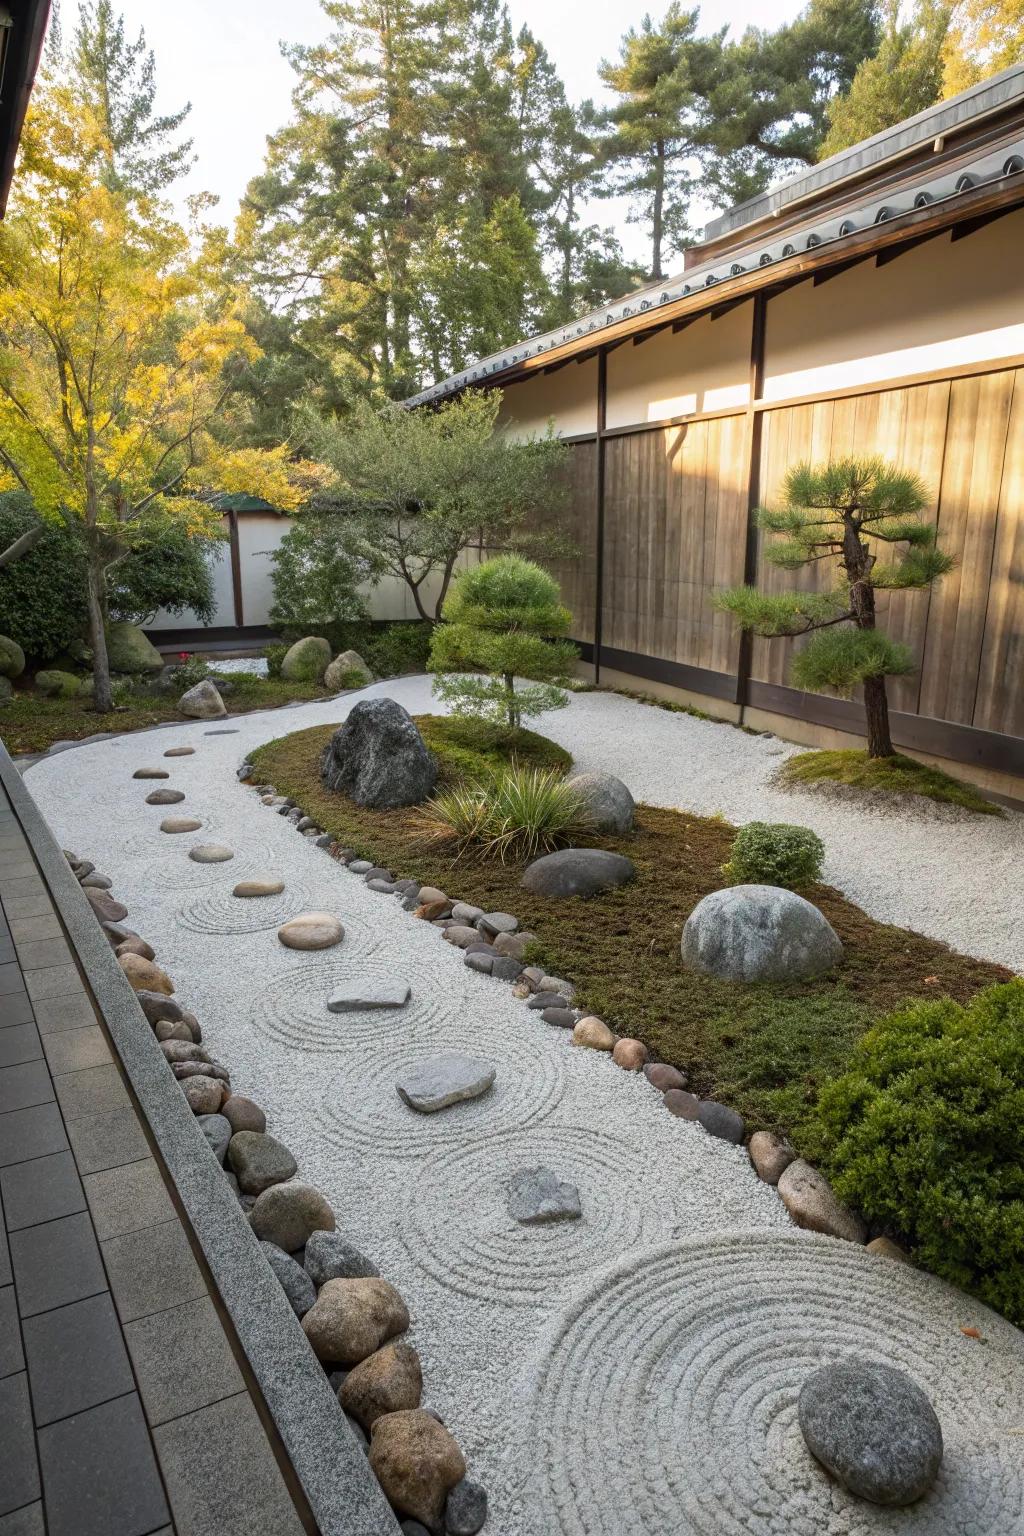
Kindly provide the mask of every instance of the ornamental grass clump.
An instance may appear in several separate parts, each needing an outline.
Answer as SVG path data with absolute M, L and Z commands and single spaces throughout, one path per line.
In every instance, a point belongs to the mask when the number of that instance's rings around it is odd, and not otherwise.
M 456 845 L 456 858 L 469 854 L 503 863 L 523 861 L 564 846 L 590 826 L 583 798 L 569 786 L 560 770 L 513 766 L 482 781 L 461 784 L 435 795 L 418 813 L 429 837 Z
M 756 821 L 747 824 L 738 831 L 731 848 L 729 862 L 723 866 L 723 873 L 731 884 L 763 884 L 798 889 L 819 880 L 825 851 L 822 841 L 811 829 L 797 825 Z
M 579 651 L 566 637 L 572 616 L 560 601 L 557 582 L 537 565 L 518 556 L 508 554 L 463 571 L 454 582 L 443 607 L 443 623 L 433 630 L 429 668 L 438 675 L 433 690 L 456 715 L 503 722 L 512 732 L 520 728 L 524 719 L 568 704 L 567 686 Z
M 862 1038 L 854 1052 L 852 1070 L 823 1088 L 817 1113 L 836 1190 L 870 1220 L 910 1243 L 916 1258 L 937 1275 L 974 1292 L 1017 1324 L 1024 1323 L 1024 1168 L 1020 1139 L 1024 1113 L 1024 978 L 979 991 L 965 1007 L 947 999 L 909 1004 L 884 1018 Z

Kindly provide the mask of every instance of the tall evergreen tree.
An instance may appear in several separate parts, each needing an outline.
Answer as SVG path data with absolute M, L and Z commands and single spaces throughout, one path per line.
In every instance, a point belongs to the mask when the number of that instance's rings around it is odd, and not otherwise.
M 848 92 L 834 98 L 829 107 L 829 127 L 818 153 L 822 159 L 881 131 L 930 106 L 939 98 L 942 84 L 944 51 L 948 40 L 951 6 L 943 0 L 920 0 L 914 12 L 903 21 L 899 0 L 887 0 L 882 38 L 877 52 L 860 64 Z

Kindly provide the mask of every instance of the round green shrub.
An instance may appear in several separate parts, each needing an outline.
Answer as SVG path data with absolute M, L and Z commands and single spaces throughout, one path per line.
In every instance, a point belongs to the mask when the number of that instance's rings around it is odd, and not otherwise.
M 981 990 L 965 1008 L 949 999 L 911 1004 L 881 1020 L 856 1046 L 851 1072 L 825 1086 L 816 1109 L 831 1175 L 839 1196 L 860 1209 L 867 1218 L 907 1241 L 921 1264 L 947 1280 L 978 1295 L 1017 1324 L 1024 1323 L 1024 1161 L 1021 1156 L 1021 1127 L 1024 1122 L 1024 978 Z
M 82 548 L 70 530 L 61 524 L 47 523 L 34 547 L 0 570 L 0 611 L 4 633 L 16 641 L 25 654 L 43 663 L 68 650 L 84 632 L 87 622 L 85 564 Z M 0 548 L 4 549 L 40 522 L 29 497 L 20 490 L 0 494 Z
M 822 841 L 812 830 L 798 825 L 779 823 L 751 822 L 738 830 L 732 846 L 730 860 L 722 869 L 731 884 L 765 884 L 794 889 L 808 885 L 819 879 L 825 851 Z

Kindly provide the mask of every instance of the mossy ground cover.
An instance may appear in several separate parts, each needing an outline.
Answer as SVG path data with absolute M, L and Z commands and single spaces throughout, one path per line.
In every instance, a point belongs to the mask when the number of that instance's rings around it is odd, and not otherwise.
M 100 732 L 127 732 L 162 723 L 188 723 L 177 707 L 178 690 L 163 696 L 141 692 L 131 697 L 124 706 L 103 714 L 95 710 L 88 695 L 69 699 L 49 698 L 16 688 L 11 700 L 0 708 L 0 737 L 11 755 L 44 752 L 57 740 L 76 740 Z M 281 681 L 241 673 L 232 675 L 232 688 L 223 698 L 229 714 L 278 707 L 294 701 L 326 699 L 329 695 L 316 683 Z
M 899 754 L 889 758 L 869 758 L 863 749 L 804 752 L 790 759 L 779 769 L 778 778 L 780 783 L 794 787 L 835 783 L 851 787 L 871 796 L 913 795 L 956 806 L 981 814 L 1003 816 L 1002 808 L 986 798 L 970 784 L 957 779 L 936 768 Z
M 803 984 L 739 986 L 686 972 L 678 956 L 682 926 L 699 899 L 726 883 L 722 873 L 734 831 L 725 821 L 641 806 L 633 836 L 589 840 L 631 857 L 637 869 L 636 882 L 592 900 L 550 901 L 517 888 L 521 867 L 455 860 L 442 846 L 425 843 L 416 810 L 369 811 L 322 787 L 318 759 L 334 728 L 326 725 L 271 741 L 252 755 L 258 780 L 273 783 L 278 792 L 292 797 L 341 843 L 404 876 L 439 885 L 451 896 L 491 909 L 511 910 L 539 938 L 532 960 L 576 982 L 579 1002 L 622 1032 L 641 1037 L 658 1056 L 687 1070 L 696 1092 L 718 1097 L 741 1111 L 751 1128 L 768 1127 L 788 1132 L 805 1155 L 818 1156 L 811 1112 L 824 1080 L 846 1069 L 854 1042 L 876 1019 L 906 999 L 948 995 L 965 1002 L 980 988 L 1010 976 L 1002 967 L 967 958 L 915 933 L 876 922 L 830 887 L 816 884 L 803 892 L 831 921 L 845 945 L 845 963 L 836 975 Z

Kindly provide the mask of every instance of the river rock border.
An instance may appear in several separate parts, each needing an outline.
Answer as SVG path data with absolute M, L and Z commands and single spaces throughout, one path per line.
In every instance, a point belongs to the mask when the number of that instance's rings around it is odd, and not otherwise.
M 877 1235 L 869 1241 L 869 1228 L 862 1218 L 839 1200 L 823 1173 L 796 1155 L 795 1149 L 772 1131 L 757 1131 L 747 1138 L 744 1120 L 733 1108 L 689 1091 L 686 1071 L 673 1064 L 652 1059 L 644 1042 L 615 1032 L 601 1019 L 574 1005 L 575 984 L 526 963 L 533 933 L 522 929 L 512 913 L 489 911 L 449 896 L 443 889 L 400 877 L 334 840 L 292 798 L 280 795 L 271 783 L 253 783 L 255 766 L 245 759 L 237 770 L 237 779 L 251 788 L 263 804 L 288 820 L 303 835 L 364 881 L 369 889 L 399 900 L 404 910 L 438 928 L 444 940 L 463 950 L 466 967 L 512 986 L 513 993 L 552 1027 L 564 1030 L 574 1046 L 605 1052 L 622 1071 L 643 1073 L 671 1115 L 699 1124 L 709 1134 L 736 1145 L 746 1142 L 752 1169 L 759 1179 L 775 1188 L 796 1227 L 866 1246 L 868 1251 L 891 1260 L 910 1262 L 907 1253 L 887 1235 Z

